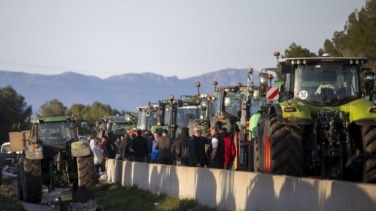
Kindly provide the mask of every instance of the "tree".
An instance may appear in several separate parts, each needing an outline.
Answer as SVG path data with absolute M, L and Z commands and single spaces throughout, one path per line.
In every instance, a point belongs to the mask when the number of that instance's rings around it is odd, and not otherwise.
M 47 101 L 40 107 L 39 112 L 37 115 L 39 117 L 47 117 L 58 116 L 62 116 L 66 115 L 66 111 L 67 109 L 59 100 L 55 99 L 54 99 L 50 101 Z
M 330 53 L 334 56 L 356 56 L 367 57 L 369 60 L 367 66 L 373 69 L 376 69 L 376 51 L 373 49 L 376 49 L 376 0 L 367 0 L 365 5 L 359 12 L 356 10 L 348 16 L 348 20 L 344 26 L 344 30 L 339 32 L 337 31 L 335 32 L 331 41 L 327 40 L 324 43 L 324 48 L 319 50 L 322 52 L 326 52 Z
M 32 107 L 27 105 L 25 101 L 23 96 L 19 94 L 10 86 L 5 86 L 7 87 L 0 88 L 0 117 L 1 115 L 0 122 L 0 142 L 4 140 L 9 140 L 8 132 L 13 131 L 19 131 L 28 129 L 29 124 L 27 120 L 29 119 L 32 113 Z
M 99 102 L 95 101 L 92 105 L 74 104 L 68 109 L 67 109 L 66 113 L 69 115 L 74 115 L 76 116 L 78 120 L 86 120 L 88 124 L 88 128 L 81 130 L 86 134 L 90 134 L 94 135 L 95 132 L 94 132 L 93 128 L 95 124 L 95 122 L 100 120 L 101 119 L 105 116 L 110 116 L 118 114 L 121 115 L 116 109 L 112 109 L 111 106 L 103 104 Z
M 295 44 L 297 43 L 293 43 L 288 47 L 290 48 L 285 50 L 285 55 L 282 57 L 290 57 L 288 58 L 297 57 L 309 57 L 316 56 L 316 54 L 312 52 L 311 52 L 306 48 L 300 47 L 302 46 Z

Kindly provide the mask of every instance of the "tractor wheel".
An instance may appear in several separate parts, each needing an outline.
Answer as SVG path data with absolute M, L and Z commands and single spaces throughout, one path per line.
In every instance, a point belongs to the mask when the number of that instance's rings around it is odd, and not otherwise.
M 96 180 L 96 172 L 94 164 L 93 156 L 88 156 L 86 157 L 77 157 L 78 180 L 78 188 L 81 190 L 90 190 L 95 188 Z
M 297 125 L 287 125 L 278 123 L 276 115 L 272 115 L 266 119 L 263 134 L 262 144 L 262 148 L 263 149 L 259 148 L 260 154 L 259 152 L 260 158 L 264 161 L 259 163 L 264 166 L 258 168 L 262 168 L 261 172 L 273 174 L 296 176 L 302 176 L 303 174 L 302 133 L 300 127 Z
M 22 169 L 20 173 L 20 183 L 22 184 L 23 198 L 25 202 L 36 203 L 37 203 L 41 202 L 42 196 L 42 175 L 41 162 L 42 161 L 38 160 L 29 159 L 25 157 L 23 157 L 22 166 L 19 168 L 23 168 Z
M 24 174 L 23 165 L 24 167 L 23 162 L 23 158 L 20 158 L 19 162 L 18 160 L 18 165 L 17 169 L 18 167 L 17 182 L 17 197 L 19 200 L 23 200 L 23 189 L 22 184 L 23 178 L 22 178 Z
M 362 129 L 363 144 L 364 152 L 364 158 L 363 177 L 363 182 L 370 183 L 376 183 L 376 127 L 368 126 L 363 126 Z

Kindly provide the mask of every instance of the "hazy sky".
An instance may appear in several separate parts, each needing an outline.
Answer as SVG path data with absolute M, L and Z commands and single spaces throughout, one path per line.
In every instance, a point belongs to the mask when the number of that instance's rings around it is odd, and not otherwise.
M 153 72 L 165 76 L 176 76 L 181 79 L 227 68 L 247 68 L 251 66 L 259 70 L 264 67 L 273 67 L 277 64 L 272 52 L 279 51 L 283 53 L 293 42 L 316 53 L 323 45 L 325 39 L 331 39 L 335 31 L 342 31 L 351 13 L 365 6 L 365 0 L 317 0 L 313 1 L 297 0 L 272 1 L 268 0 L 106 0 L 0 0 L 0 70 L 45 74 L 57 74 L 68 71 L 97 76 L 101 78 L 127 73 Z

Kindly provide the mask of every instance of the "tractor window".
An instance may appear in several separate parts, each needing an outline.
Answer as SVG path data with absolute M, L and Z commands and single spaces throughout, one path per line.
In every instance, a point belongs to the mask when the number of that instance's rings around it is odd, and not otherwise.
M 211 100 L 208 100 L 208 106 L 207 117 L 210 117 L 215 115 L 215 101 Z
M 137 128 L 140 129 L 145 130 L 146 128 L 146 123 L 147 125 L 146 121 L 147 119 L 146 114 L 146 110 L 142 109 L 140 109 L 138 113 Z
M 240 96 L 233 92 L 226 92 L 225 95 L 226 93 L 225 97 L 229 98 L 230 104 L 224 108 L 226 113 L 228 113 L 234 116 L 238 116 L 238 111 L 240 111 L 241 101 L 241 100 Z
M 189 120 L 190 118 L 194 120 L 195 119 L 199 119 L 200 117 L 199 113 L 200 111 L 199 107 L 197 106 L 190 106 L 188 107 L 181 107 L 177 109 L 177 119 L 176 117 L 177 124 L 179 127 L 179 128 L 183 127 L 187 127 L 189 123 Z
M 307 66 L 298 66 L 295 71 L 294 90 L 294 97 L 301 100 L 314 104 L 321 105 L 337 105 L 349 102 L 360 97 L 360 90 L 357 66 L 345 66 L 337 64 L 321 64 L 323 65 Z
M 64 143 L 74 138 L 75 136 L 73 123 L 67 122 L 52 122 L 48 123 L 40 123 L 38 129 L 38 140 L 45 143 L 50 144 L 59 144 Z

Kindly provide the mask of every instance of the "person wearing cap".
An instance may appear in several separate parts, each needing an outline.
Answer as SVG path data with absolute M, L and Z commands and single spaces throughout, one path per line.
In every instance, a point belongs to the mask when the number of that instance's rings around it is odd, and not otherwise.
M 206 164 L 207 166 L 207 157 L 205 151 L 205 144 L 207 144 L 206 138 L 205 138 L 201 136 L 202 132 L 200 128 L 194 126 L 193 133 L 188 143 L 189 151 L 189 164 L 190 166 L 199 167 L 205 167 Z

